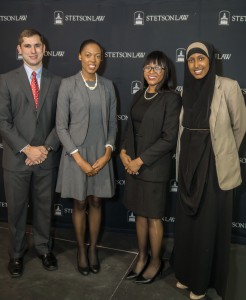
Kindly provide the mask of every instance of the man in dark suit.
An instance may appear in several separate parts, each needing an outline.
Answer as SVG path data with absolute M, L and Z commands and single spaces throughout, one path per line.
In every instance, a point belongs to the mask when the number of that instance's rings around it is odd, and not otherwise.
M 20 277 L 23 272 L 23 257 L 27 249 L 27 244 L 25 236 L 29 195 L 31 196 L 33 209 L 32 213 L 33 219 L 33 240 L 38 255 L 45 269 L 52 271 L 57 269 L 57 261 L 51 250 L 50 226 L 51 222 L 51 206 L 55 188 L 57 172 L 60 155 L 60 143 L 55 130 L 55 119 L 57 96 L 61 79 L 51 73 L 43 67 L 42 62 L 45 51 L 44 39 L 40 33 L 32 28 L 24 31 L 20 34 L 17 50 L 22 55 L 24 64 L 19 68 L 0 76 L 0 132 L 3 142 L 3 161 L 5 193 L 8 206 L 8 218 L 10 239 L 9 250 L 10 259 L 8 269 L 12 277 Z

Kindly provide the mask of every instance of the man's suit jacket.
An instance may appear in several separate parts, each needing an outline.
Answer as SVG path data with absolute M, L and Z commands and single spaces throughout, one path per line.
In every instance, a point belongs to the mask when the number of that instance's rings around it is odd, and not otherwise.
M 81 73 L 76 73 L 78 74 L 62 80 L 59 92 L 57 108 L 56 124 L 57 132 L 66 152 L 70 153 L 82 145 L 87 133 L 89 121 L 89 97 L 86 90 L 87 88 L 82 85 Z M 116 99 L 114 87 L 111 81 L 98 75 L 98 85 L 100 96 L 100 100 L 102 104 L 102 114 L 104 134 L 106 139 L 106 144 L 110 144 L 114 147 L 117 130 L 116 109 Z
M 176 146 L 178 130 L 178 120 L 181 107 L 181 101 L 180 97 L 177 93 L 169 91 L 164 91 L 152 100 L 150 107 L 146 111 L 142 120 L 138 134 L 138 153 L 135 152 L 135 146 L 133 124 L 130 113 L 128 120 L 127 127 L 121 148 L 126 150 L 126 153 L 133 159 L 140 157 L 144 163 L 140 169 L 137 178 L 147 181 L 160 182 L 166 181 L 169 179 L 171 170 L 172 153 Z M 132 106 L 141 98 L 143 97 L 143 91 L 139 91 L 135 95 Z
M 50 152 L 47 159 L 39 167 L 43 169 L 49 169 L 58 166 L 60 154 L 58 150 L 60 146 L 60 142 L 55 129 L 55 120 L 57 97 L 61 78 L 54 75 L 44 68 L 42 71 L 38 110 L 35 110 L 35 105 L 30 85 L 24 66 L 21 67 L 0 76 L 0 134 L 3 140 L 3 168 L 13 171 L 23 171 L 29 168 L 25 163 L 26 156 L 19 151 L 29 144 L 33 146 L 48 145 L 55 150 Z
M 211 104 L 211 112 L 209 121 L 210 127 L 210 132 L 215 160 L 219 186 L 223 190 L 229 190 L 234 188 L 241 184 L 242 181 L 241 176 L 240 164 L 238 152 L 246 131 L 246 111 L 245 102 L 241 91 L 237 81 L 228 78 L 216 76 L 215 87 L 213 97 Z M 180 139 L 183 129 L 182 125 L 183 115 L 183 108 L 180 115 L 180 123 L 179 138 L 176 157 L 177 161 L 177 171 L 178 167 L 180 148 Z

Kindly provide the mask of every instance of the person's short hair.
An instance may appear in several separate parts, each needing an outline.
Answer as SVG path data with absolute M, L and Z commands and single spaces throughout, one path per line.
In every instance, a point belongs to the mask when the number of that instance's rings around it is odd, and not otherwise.
M 86 39 L 88 40 L 84 40 L 81 44 L 79 50 L 79 55 L 87 45 L 91 44 L 95 44 L 100 48 L 101 52 L 101 60 L 103 57 L 103 49 L 99 42 L 96 41 L 92 39 Z
M 34 29 L 26 29 L 22 31 L 20 35 L 18 40 L 18 44 L 21 45 L 23 42 L 24 37 L 31 37 L 35 35 L 38 35 L 39 36 L 42 43 L 43 45 L 44 43 L 44 38 L 42 34 L 38 31 Z

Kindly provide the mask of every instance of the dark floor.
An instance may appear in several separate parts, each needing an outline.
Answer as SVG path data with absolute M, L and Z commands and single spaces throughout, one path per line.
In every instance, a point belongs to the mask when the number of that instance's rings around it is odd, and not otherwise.
M 59 264 L 59 270 L 50 272 L 43 269 L 41 262 L 37 257 L 34 250 L 31 246 L 31 240 L 30 227 L 27 228 L 30 242 L 30 249 L 24 259 L 25 268 L 22 278 L 12 279 L 7 271 L 8 255 L 7 251 L 8 237 L 7 223 L 0 223 L 0 300 L 16 300 L 20 299 L 25 300 L 93 300 L 130 300 L 134 299 L 149 300 L 184 300 L 189 299 L 189 292 L 178 290 L 175 286 L 176 281 L 167 259 L 172 248 L 173 239 L 167 239 L 163 256 L 166 261 L 164 272 L 159 279 L 148 285 L 138 285 L 131 281 L 123 279 L 136 258 L 136 245 L 135 234 L 128 234 L 107 232 L 103 233 L 100 243 L 99 254 L 99 258 L 101 262 L 101 270 L 99 274 L 91 274 L 86 277 L 79 274 L 76 268 L 76 246 L 73 229 L 54 229 L 54 253 L 56 254 Z M 242 300 L 246 299 L 245 293 L 246 263 L 246 246 L 232 245 L 231 251 L 232 255 L 229 278 L 228 295 L 226 300 Z M 213 289 L 209 289 L 206 300 L 217 300 L 221 299 Z

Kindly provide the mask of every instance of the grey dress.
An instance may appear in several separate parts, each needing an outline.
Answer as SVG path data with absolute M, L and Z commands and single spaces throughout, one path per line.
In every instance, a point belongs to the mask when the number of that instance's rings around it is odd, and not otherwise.
M 115 191 L 112 161 L 110 160 L 98 174 L 92 177 L 88 177 L 78 166 L 72 156 L 69 155 L 64 147 L 59 170 L 56 191 L 60 193 L 62 198 L 71 198 L 79 200 L 85 200 L 87 196 L 92 195 L 102 198 L 112 197 Z M 90 90 L 86 88 L 86 92 L 89 100 L 88 112 L 89 116 L 88 121 L 88 127 L 85 139 L 82 144 L 77 147 L 82 157 L 92 165 L 95 163 L 98 158 L 104 155 L 105 151 L 105 146 L 107 142 L 103 128 L 102 103 L 98 86 L 95 90 Z M 88 84 L 95 84 L 92 82 L 88 82 Z

